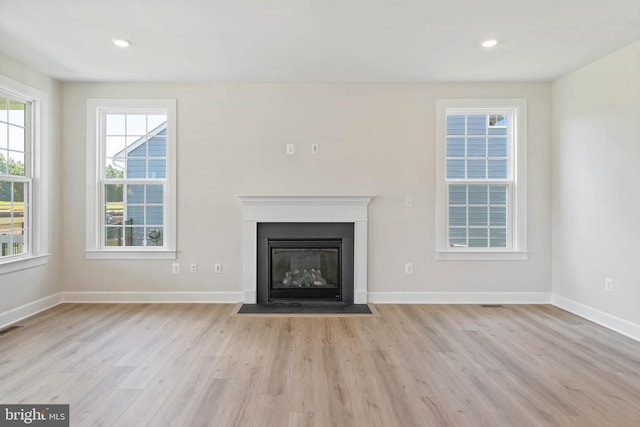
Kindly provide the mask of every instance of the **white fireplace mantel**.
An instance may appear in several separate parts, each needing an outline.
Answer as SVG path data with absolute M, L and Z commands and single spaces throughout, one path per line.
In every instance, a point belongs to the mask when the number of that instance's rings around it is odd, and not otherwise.
M 243 286 L 245 303 L 256 303 L 257 297 L 257 224 L 265 222 L 345 222 L 354 223 L 354 304 L 367 304 L 367 235 L 368 205 L 374 196 L 287 196 L 243 195 L 238 197 L 243 205 L 243 233 L 242 240 L 243 262 Z

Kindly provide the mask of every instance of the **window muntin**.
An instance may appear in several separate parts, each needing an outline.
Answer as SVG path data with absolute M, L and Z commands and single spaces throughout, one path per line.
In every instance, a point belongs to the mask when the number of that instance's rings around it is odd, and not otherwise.
M 166 221 L 165 217 L 167 172 L 167 114 L 159 111 L 105 111 L 100 114 L 102 164 L 100 190 L 104 216 L 101 236 L 103 248 L 128 247 L 165 248 L 164 234 Z
M 30 162 L 32 126 L 31 114 L 32 110 L 32 102 L 20 99 L 13 95 L 0 91 L 0 259 L 28 254 L 31 252 L 31 229 L 30 225 L 31 211 L 30 197 L 32 182 Z
M 445 173 L 447 200 L 447 244 L 452 250 L 467 249 L 509 249 L 512 245 L 510 219 L 513 166 L 512 148 L 513 130 L 508 124 L 513 121 L 512 113 L 508 111 L 467 110 L 451 108 L 446 110 L 446 160 Z

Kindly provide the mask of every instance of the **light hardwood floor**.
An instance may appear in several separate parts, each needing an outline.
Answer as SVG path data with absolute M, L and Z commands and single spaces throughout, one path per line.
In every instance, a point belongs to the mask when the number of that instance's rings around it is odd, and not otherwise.
M 0 336 L 0 403 L 70 403 L 72 426 L 106 425 L 127 426 L 386 426 L 640 426 L 640 343 L 549 305 L 483 307 L 476 305 L 377 305 L 380 317 L 356 318 L 276 318 L 232 317 L 233 304 L 63 304 L 20 323 L 23 327 Z

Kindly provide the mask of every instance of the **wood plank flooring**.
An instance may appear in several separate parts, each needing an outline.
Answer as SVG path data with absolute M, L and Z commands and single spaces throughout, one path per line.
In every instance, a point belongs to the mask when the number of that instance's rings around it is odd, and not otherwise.
M 0 336 L 0 403 L 70 403 L 72 426 L 390 426 L 640 426 L 640 343 L 551 306 L 543 305 L 506 305 L 502 307 L 482 307 L 478 305 L 377 305 L 379 317 L 355 318 L 286 318 L 232 317 L 233 304 L 63 304 L 19 323 L 24 326 Z

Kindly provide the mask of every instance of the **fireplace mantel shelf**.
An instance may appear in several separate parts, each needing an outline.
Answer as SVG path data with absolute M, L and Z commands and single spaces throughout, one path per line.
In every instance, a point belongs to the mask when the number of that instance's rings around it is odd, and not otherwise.
M 276 206 L 280 205 L 289 206 L 305 205 L 322 206 L 331 205 L 354 206 L 367 206 L 374 196 L 372 195 L 239 195 L 238 197 L 244 206 Z
M 349 222 L 354 223 L 354 303 L 359 304 L 367 304 L 367 236 L 368 206 L 374 195 L 239 195 L 238 198 L 242 204 L 243 224 L 243 286 L 245 303 L 256 303 L 256 296 L 257 274 L 256 270 L 257 224 L 263 222 Z

